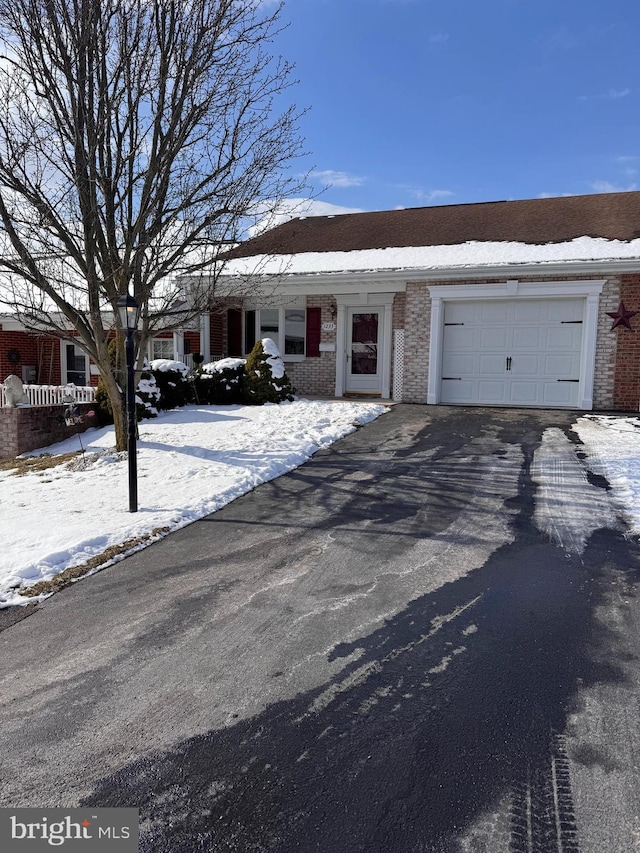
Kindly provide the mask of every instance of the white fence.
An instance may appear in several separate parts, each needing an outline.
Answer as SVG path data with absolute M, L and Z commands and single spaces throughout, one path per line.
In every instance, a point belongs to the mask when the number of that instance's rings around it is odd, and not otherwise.
M 62 405 L 71 401 L 79 403 L 91 403 L 95 401 L 95 388 L 91 386 L 76 386 L 72 384 L 64 386 L 36 385 L 24 385 L 24 390 L 31 406 L 41 406 Z M 0 405 L 3 407 L 7 405 L 5 397 L 5 386 L 0 383 Z

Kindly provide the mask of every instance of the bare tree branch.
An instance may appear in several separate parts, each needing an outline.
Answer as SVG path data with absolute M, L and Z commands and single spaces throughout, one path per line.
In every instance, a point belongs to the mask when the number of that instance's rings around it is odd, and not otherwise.
M 79 345 L 91 356 L 114 395 L 120 393 L 110 374 L 107 343 L 114 329 L 118 331 L 117 298 L 130 290 L 136 298 L 145 319 L 139 347 L 155 331 L 184 324 L 211 304 L 216 277 L 200 277 L 187 296 L 174 278 L 208 269 L 229 243 L 240 241 L 255 205 L 271 199 L 274 204 L 300 190 L 299 181 L 285 173 L 301 151 L 296 106 L 281 106 L 291 84 L 291 65 L 268 52 L 280 28 L 280 10 L 253 0 L 0 0 L 0 96 L 5 106 L 0 117 L 0 261 L 9 294 L 4 296 L 28 327 L 63 336 L 73 328 Z M 116 413 L 122 402 L 111 399 Z

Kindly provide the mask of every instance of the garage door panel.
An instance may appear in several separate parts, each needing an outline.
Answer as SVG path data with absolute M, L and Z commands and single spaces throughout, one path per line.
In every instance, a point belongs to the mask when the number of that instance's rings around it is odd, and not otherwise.
M 477 337 L 477 330 L 472 327 L 462 326 L 446 326 L 444 331 L 443 346 L 443 352 L 467 350 L 472 351 L 476 351 L 478 346 Z
M 523 300 L 510 303 L 513 307 L 512 312 L 512 318 L 515 323 L 526 323 L 539 324 L 546 321 L 547 317 L 547 303 L 538 301 Z
M 529 350 L 540 351 L 544 337 L 542 327 L 528 326 L 523 326 L 512 330 L 512 339 L 511 350 L 516 352 L 524 350 Z
M 580 299 L 565 299 L 561 300 L 548 301 L 548 319 L 551 320 L 555 319 L 559 322 L 578 321 L 584 320 L 584 300 Z
M 506 358 L 500 353 L 498 354 L 483 354 L 476 358 L 475 364 L 477 373 L 482 376 L 485 375 L 498 375 L 502 378 L 505 372 Z
M 534 405 L 539 404 L 539 382 L 535 380 L 530 381 L 516 380 L 512 380 L 508 385 L 509 403 L 528 405 Z
M 444 323 L 466 323 L 477 324 L 482 321 L 481 310 L 481 303 L 475 302 L 454 302 L 445 302 Z
M 505 396 L 506 390 L 504 381 L 498 380 L 488 380 L 484 379 L 478 381 L 477 387 L 478 389 L 479 402 L 484 403 L 501 403 L 505 402 Z
M 514 379 L 521 376 L 526 376 L 539 377 L 541 369 L 541 356 L 537 354 L 527 354 L 525 355 L 516 355 L 512 357 L 511 370 Z
M 543 347 L 548 350 L 550 349 L 559 350 L 574 350 L 580 348 L 582 336 L 582 327 L 571 325 L 558 325 L 544 328 Z
M 574 379 L 579 378 L 580 366 L 580 360 L 577 355 L 567 354 L 546 354 L 544 358 L 544 376 L 560 379 Z
M 449 403 L 465 403 L 477 396 L 477 390 L 474 383 L 470 381 L 463 381 L 442 379 L 442 402 Z
M 510 330 L 504 327 L 490 325 L 492 326 L 482 327 L 479 331 L 479 335 L 480 349 L 484 350 L 489 349 L 498 349 L 502 352 L 507 345 L 510 333 Z
M 498 301 L 494 302 L 486 302 L 474 303 L 480 307 L 474 311 L 478 321 L 484 324 L 498 323 L 503 324 L 509 321 L 509 304 L 505 302 Z
M 559 380 L 576 379 L 580 376 L 585 298 L 534 299 L 520 298 L 495 300 L 445 301 L 442 361 L 444 377 L 457 377 L 461 381 L 441 380 L 441 398 L 443 402 L 463 403 L 578 407 L 580 383 Z
M 476 373 L 477 355 L 474 353 L 469 354 L 459 353 L 448 353 L 443 359 L 443 377 L 448 377 L 466 375 L 471 376 Z
M 579 383 L 567 382 L 556 382 L 542 383 L 542 405 L 574 407 L 578 405 L 578 399 Z

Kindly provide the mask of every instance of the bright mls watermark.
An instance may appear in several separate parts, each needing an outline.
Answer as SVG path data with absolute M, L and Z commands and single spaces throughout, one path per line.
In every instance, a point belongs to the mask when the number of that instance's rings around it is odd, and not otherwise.
M 101 808 L 93 809 L 77 808 L 73 809 L 53 808 L 38 809 L 32 808 L 1 808 L 0 813 L 0 849 L 5 853 L 50 851 L 55 848 L 78 853 L 138 853 L 139 827 L 138 808 Z

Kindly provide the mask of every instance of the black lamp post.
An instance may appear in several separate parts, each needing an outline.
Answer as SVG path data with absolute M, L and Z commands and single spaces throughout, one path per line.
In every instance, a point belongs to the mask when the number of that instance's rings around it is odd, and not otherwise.
M 134 333 L 137 327 L 138 317 L 138 302 L 128 293 L 117 298 L 117 305 L 121 326 L 126 332 L 127 393 L 126 397 L 127 407 L 128 441 L 127 445 L 128 455 L 129 495 L 129 512 L 138 512 L 137 483 L 136 418 L 134 368 Z

